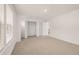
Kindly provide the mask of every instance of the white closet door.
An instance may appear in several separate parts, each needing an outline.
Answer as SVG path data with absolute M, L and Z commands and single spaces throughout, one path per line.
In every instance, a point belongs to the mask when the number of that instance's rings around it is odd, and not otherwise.
M 49 27 L 49 23 L 48 22 L 44 22 L 42 28 L 43 32 L 42 30 L 43 34 L 44 35 L 48 35 Z
M 28 22 L 28 36 L 35 36 L 36 34 L 36 23 L 34 22 Z

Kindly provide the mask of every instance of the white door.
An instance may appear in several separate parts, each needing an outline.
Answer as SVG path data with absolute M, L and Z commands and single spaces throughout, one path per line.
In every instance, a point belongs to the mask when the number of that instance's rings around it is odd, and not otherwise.
M 43 36 L 44 35 L 48 35 L 49 29 L 49 23 L 47 22 L 43 22 L 42 31 Z
M 36 22 L 29 21 L 28 24 L 28 36 L 36 36 Z

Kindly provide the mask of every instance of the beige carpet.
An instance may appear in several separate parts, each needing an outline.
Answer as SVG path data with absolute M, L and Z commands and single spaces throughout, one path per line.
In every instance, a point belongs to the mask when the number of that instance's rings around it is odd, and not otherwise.
M 13 51 L 12 55 L 72 55 L 79 54 L 79 46 L 77 45 L 76 45 L 63 41 L 53 38 L 49 37 L 30 37 L 27 39 L 23 39 L 22 42 L 17 43 Z

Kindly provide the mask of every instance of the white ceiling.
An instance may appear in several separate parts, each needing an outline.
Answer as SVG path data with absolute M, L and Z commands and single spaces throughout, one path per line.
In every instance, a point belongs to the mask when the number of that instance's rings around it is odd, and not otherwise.
M 31 18 L 36 19 L 49 19 L 58 15 L 62 15 L 61 14 L 69 12 L 74 10 L 79 9 L 79 5 L 75 4 L 77 5 L 73 4 L 74 5 L 69 4 L 65 4 L 67 5 L 63 4 L 17 4 L 15 5 L 17 13 L 23 15 L 25 15 L 27 17 L 33 19 Z M 47 12 L 45 14 L 44 9 L 47 9 Z

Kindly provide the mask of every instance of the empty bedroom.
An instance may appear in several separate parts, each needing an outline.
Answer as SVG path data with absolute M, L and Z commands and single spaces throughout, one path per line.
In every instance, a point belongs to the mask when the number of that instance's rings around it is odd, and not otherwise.
M 79 55 L 79 4 L 0 4 L 0 54 L 3 55 Z

